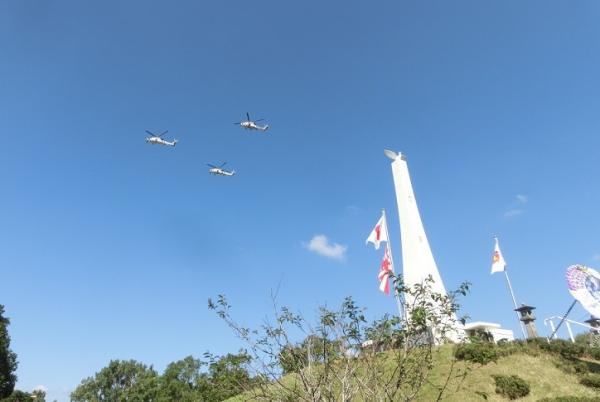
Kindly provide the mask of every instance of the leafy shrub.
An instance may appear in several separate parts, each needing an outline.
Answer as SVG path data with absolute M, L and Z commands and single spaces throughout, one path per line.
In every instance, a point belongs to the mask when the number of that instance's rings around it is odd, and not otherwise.
M 538 356 L 540 353 L 540 348 L 535 344 L 531 344 L 526 341 L 518 340 L 498 344 L 498 355 L 501 357 L 508 356 L 514 354 L 526 354 L 532 356 Z
M 589 372 L 590 370 L 588 364 L 582 361 L 580 361 L 574 364 L 574 369 L 577 374 L 585 374 Z
M 485 331 L 485 330 L 480 329 L 472 332 L 472 333 L 469 337 L 469 341 L 472 342 L 486 342 L 493 343 L 494 339 L 492 335 L 489 331 Z
M 589 356 L 596 360 L 600 360 L 600 348 L 596 347 L 590 347 L 588 351 Z
M 459 360 L 469 361 L 474 363 L 478 363 L 484 365 L 492 362 L 496 362 L 498 358 L 497 350 L 494 344 L 486 342 L 478 342 L 476 343 L 462 344 L 458 346 L 455 352 L 455 357 Z
M 600 374 L 592 373 L 588 373 L 580 379 L 580 383 L 583 385 L 593 388 L 600 389 Z
M 493 375 L 492 377 L 494 378 L 496 386 L 496 393 L 497 393 L 512 400 L 520 398 L 526 396 L 530 393 L 530 386 L 526 381 L 519 377 L 515 375 L 508 376 L 502 375 Z
M 586 349 L 583 345 L 560 339 L 556 340 L 553 340 L 549 342 L 541 342 L 539 345 L 542 350 L 548 351 L 552 353 L 559 354 L 564 358 L 572 360 L 582 357 L 585 353 Z
M 33 396 L 28 393 L 22 391 L 16 390 L 9 396 L 5 398 L 1 399 L 0 398 L 0 402 L 32 402 L 35 400 Z
M 581 375 L 589 372 L 589 368 L 586 363 L 578 360 L 573 360 L 562 358 L 553 362 L 554 366 L 565 373 L 570 374 L 577 375 Z
M 586 333 L 580 334 L 575 337 L 575 343 L 584 347 L 584 354 L 596 360 L 600 360 L 600 334 L 596 333 L 591 333 Z

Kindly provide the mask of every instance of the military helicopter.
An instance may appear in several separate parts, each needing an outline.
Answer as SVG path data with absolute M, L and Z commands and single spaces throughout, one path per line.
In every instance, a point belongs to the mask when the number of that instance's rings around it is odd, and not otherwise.
M 235 171 L 230 171 L 223 169 L 223 168 L 227 162 L 224 162 L 218 167 L 211 164 L 207 164 L 210 168 L 208 171 L 209 173 L 214 175 L 231 176 L 235 175 Z
M 148 130 L 144 130 L 151 136 L 145 138 L 147 143 L 163 145 L 168 146 L 175 146 L 179 140 L 175 139 L 171 142 L 167 141 L 162 138 L 162 136 L 169 132 L 168 131 L 168 130 L 158 135 L 155 134 Z
M 264 131 L 268 130 L 269 126 L 270 125 L 266 124 L 263 126 L 258 125 L 257 123 L 264 120 L 265 119 L 251 120 L 251 119 L 248 112 L 247 114 L 246 112 L 247 120 L 242 121 L 234 123 L 232 124 L 239 125 L 245 129 L 254 130 Z

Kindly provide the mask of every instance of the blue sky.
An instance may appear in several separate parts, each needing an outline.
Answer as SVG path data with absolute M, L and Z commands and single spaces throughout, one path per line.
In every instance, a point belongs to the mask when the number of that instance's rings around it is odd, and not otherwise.
M 385 147 L 406 153 L 426 231 L 447 288 L 455 288 L 463 279 L 474 283 L 463 309 L 475 320 L 493 321 L 518 331 L 503 276 L 489 274 L 494 233 L 499 235 L 518 299 L 537 307 L 538 318 L 564 313 L 571 300 L 564 281 L 565 267 L 576 262 L 600 267 L 598 160 L 600 121 L 600 31 L 598 2 L 515 1 L 385 2 L 178 1 L 79 2 L 75 1 L 8 0 L 0 3 L 0 179 L 2 184 L 0 210 L 0 299 L 12 321 L 10 331 L 20 363 L 18 387 L 27 390 L 44 384 L 50 397 L 66 402 L 70 389 L 114 359 L 136 359 L 162 370 L 168 362 L 209 350 L 217 354 L 236 350 L 242 345 L 206 307 L 207 297 L 227 293 L 237 317 L 254 326 L 269 312 L 269 292 L 281 282 L 280 302 L 311 316 L 320 304 L 337 305 L 350 294 L 374 317 L 394 310 L 394 301 L 377 292 L 379 254 L 363 244 L 383 208 L 387 208 L 395 251 L 399 261 L 399 230 L 389 162 L 381 153 Z M 267 119 L 273 128 L 265 134 L 246 132 L 232 124 L 247 112 Z M 344 247 L 343 258 L 324 257 L 307 247 L 316 234 Z M 144 129 L 167 130 L 181 142 L 174 149 L 146 145 Z M 225 161 L 239 173 L 233 178 L 208 176 L 205 164 Z M 586 318 L 585 311 L 577 307 L 572 318 Z

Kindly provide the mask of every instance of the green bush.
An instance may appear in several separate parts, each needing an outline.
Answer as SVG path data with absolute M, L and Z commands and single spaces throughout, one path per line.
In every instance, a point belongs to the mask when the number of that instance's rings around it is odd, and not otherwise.
M 539 347 L 543 350 L 548 351 L 552 353 L 559 354 L 564 358 L 572 360 L 584 356 L 586 349 L 583 345 L 560 339 L 556 340 L 553 340 L 549 342 L 540 342 Z
M 588 352 L 589 356 L 596 360 L 600 360 L 600 348 L 596 347 L 590 347 L 588 350 Z
M 493 343 L 494 341 L 492 334 L 490 332 L 483 330 L 479 329 L 481 330 L 477 330 L 473 331 L 469 337 L 469 341 L 473 343 L 480 342 L 486 342 Z
M 585 374 L 589 372 L 590 371 L 589 368 L 588 364 L 582 361 L 580 361 L 574 364 L 574 369 L 577 374 Z
M 515 375 L 508 376 L 502 375 L 493 375 L 492 377 L 494 378 L 496 386 L 496 393 L 508 398 L 508 399 L 512 400 L 527 396 L 530 392 L 530 386 L 526 381 L 519 377 Z
M 540 348 L 535 344 L 531 344 L 525 341 L 519 340 L 508 342 L 498 345 L 498 355 L 501 357 L 507 356 L 518 353 L 525 354 L 532 356 L 538 356 L 540 353 Z
M 475 342 L 477 343 L 460 344 L 455 351 L 455 357 L 459 360 L 469 361 L 474 363 L 478 363 L 483 365 L 497 361 L 498 357 L 497 349 L 493 343 L 483 342 Z
M 588 373 L 580 379 L 580 383 L 583 385 L 593 388 L 600 389 L 600 374 L 592 373 Z

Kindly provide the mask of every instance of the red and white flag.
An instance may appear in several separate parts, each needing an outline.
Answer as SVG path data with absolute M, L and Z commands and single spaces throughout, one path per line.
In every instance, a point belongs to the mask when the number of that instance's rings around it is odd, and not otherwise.
M 506 263 L 503 257 L 499 247 L 498 239 L 496 237 L 495 240 L 495 246 L 494 251 L 492 257 L 492 263 L 491 274 L 498 272 L 502 272 L 505 271 L 506 265 Z
M 375 249 L 379 249 L 381 242 L 388 242 L 387 224 L 385 220 L 385 215 L 382 214 L 381 218 L 380 218 L 372 232 L 370 234 L 366 241 L 367 245 L 370 242 L 374 244 Z
M 389 276 L 393 271 L 393 267 L 392 260 L 390 256 L 389 247 L 386 247 L 383 259 L 381 264 L 380 269 L 378 276 L 380 283 L 379 289 L 387 295 L 390 293 L 390 288 L 389 284 L 390 280 Z

